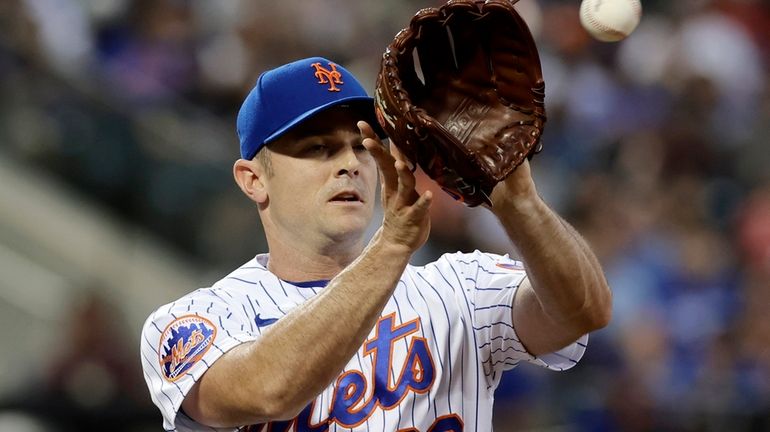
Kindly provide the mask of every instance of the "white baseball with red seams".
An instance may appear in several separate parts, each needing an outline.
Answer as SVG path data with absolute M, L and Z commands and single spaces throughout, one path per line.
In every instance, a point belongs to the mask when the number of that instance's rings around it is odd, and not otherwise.
M 583 27 L 596 39 L 605 42 L 615 42 L 623 39 L 632 33 L 639 23 L 642 12 L 642 7 L 639 0 L 583 0 L 580 7 L 580 20 Z

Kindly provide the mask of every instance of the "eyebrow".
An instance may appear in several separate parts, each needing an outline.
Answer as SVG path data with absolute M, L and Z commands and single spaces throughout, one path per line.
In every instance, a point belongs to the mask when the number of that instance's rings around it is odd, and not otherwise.
M 362 140 L 359 132 L 351 130 L 345 131 L 344 135 L 338 135 L 334 130 L 326 131 L 320 129 L 308 129 L 303 133 L 289 138 L 294 142 L 300 142 L 312 137 L 317 137 L 323 139 L 330 139 L 341 140 L 345 142 L 353 142 Z
M 280 153 L 283 149 L 290 152 L 300 150 L 305 143 L 312 138 L 318 138 L 323 140 L 332 139 L 337 142 L 341 142 L 342 145 L 353 144 L 363 141 L 360 134 L 351 130 L 343 136 L 336 136 L 333 130 L 328 131 L 325 133 L 318 129 L 316 133 L 312 129 L 308 129 L 299 134 L 286 135 L 280 139 L 268 144 L 271 149 Z
M 302 139 L 302 137 L 310 135 L 325 136 L 333 135 L 333 134 L 342 129 L 331 127 L 331 128 L 327 125 L 318 124 L 316 125 L 308 125 L 300 130 L 297 131 L 298 135 L 297 139 Z M 358 130 L 355 126 L 350 128 L 345 128 L 344 131 L 357 136 L 361 136 Z

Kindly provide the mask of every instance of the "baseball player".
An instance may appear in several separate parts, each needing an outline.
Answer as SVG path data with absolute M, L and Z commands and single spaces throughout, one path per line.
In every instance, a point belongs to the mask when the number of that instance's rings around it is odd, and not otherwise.
M 429 238 L 431 192 L 418 193 L 408 164 L 393 146 L 389 152 L 378 137 L 373 102 L 353 75 L 337 63 L 318 57 L 299 60 L 262 74 L 240 110 L 237 123 L 242 158 L 234 163 L 234 178 L 244 194 L 256 204 L 269 246 L 269 253 L 260 254 L 208 288 L 202 288 L 156 310 L 145 323 L 141 339 L 141 359 L 147 384 L 168 431 L 327 431 L 331 430 L 436 432 L 491 431 L 494 393 L 503 372 L 524 361 L 554 370 L 564 370 L 576 365 L 586 348 L 587 334 L 609 322 L 610 293 L 595 257 L 577 233 L 539 199 L 526 162 L 492 191 L 493 210 L 527 264 L 505 257 L 481 252 L 447 254 L 423 267 L 408 265 L 411 256 Z M 382 225 L 367 245 L 363 234 L 372 218 L 378 182 L 381 188 Z

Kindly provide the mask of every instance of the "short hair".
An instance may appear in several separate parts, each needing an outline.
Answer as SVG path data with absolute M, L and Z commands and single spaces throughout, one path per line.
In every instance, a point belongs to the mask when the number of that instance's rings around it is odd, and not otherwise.
M 264 169 L 267 177 L 272 177 L 274 173 L 271 160 L 270 152 L 269 147 L 265 146 L 257 152 L 255 158 L 258 162 Z

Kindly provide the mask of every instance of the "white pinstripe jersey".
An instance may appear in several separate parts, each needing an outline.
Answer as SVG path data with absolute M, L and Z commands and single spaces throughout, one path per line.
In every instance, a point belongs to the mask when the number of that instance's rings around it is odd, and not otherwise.
M 408 266 L 375 326 L 364 343 L 335 382 L 326 389 L 294 420 L 241 428 L 245 431 L 406 431 L 415 432 L 464 431 L 491 431 L 494 393 L 502 372 L 526 361 L 555 370 L 567 369 L 575 365 L 585 351 L 587 335 L 575 343 L 553 354 L 537 357 L 528 354 L 519 341 L 512 325 L 511 304 L 517 288 L 526 275 L 521 264 L 506 257 L 476 252 L 469 254 L 446 254 L 435 262 L 422 267 Z M 292 283 L 280 280 L 266 269 L 267 255 L 259 255 L 209 288 L 199 289 L 174 302 L 161 307 L 149 317 L 144 326 L 141 344 L 141 362 L 152 399 L 163 415 L 165 429 L 181 431 L 216 430 L 196 423 L 180 411 L 182 401 L 195 382 L 221 355 L 239 344 L 258 339 L 266 327 L 322 290 L 326 282 Z

